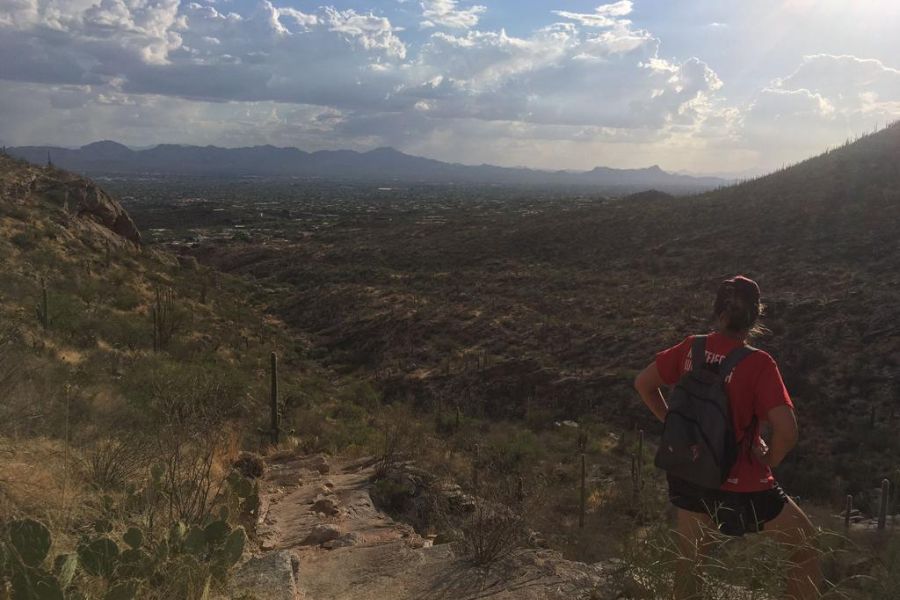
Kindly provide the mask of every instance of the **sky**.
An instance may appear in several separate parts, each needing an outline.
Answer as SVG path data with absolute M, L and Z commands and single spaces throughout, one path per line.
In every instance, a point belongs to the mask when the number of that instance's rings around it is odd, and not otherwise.
M 394 147 L 405 152 L 455 162 L 557 169 L 634 168 L 657 164 L 670 171 L 717 174 L 755 174 L 806 158 L 900 117 L 900 2 L 889 0 L 622 0 L 602 4 L 595 0 L 381 0 L 0 0 L 0 143 L 7 145 L 56 145 L 73 147 L 108 138 L 138 148 L 169 142 L 233 147 L 268 144 L 312 150 Z

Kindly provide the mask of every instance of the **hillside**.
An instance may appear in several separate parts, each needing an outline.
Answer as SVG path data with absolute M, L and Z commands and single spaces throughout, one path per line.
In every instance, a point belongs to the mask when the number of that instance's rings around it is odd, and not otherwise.
M 668 173 L 656 166 L 643 169 L 616 169 L 601 167 L 585 172 L 546 171 L 485 165 L 473 166 L 454 164 L 408 155 L 390 148 L 381 148 L 363 153 L 345 150 L 308 153 L 297 149 L 262 146 L 230 149 L 207 146 L 160 145 L 149 149 L 135 151 L 115 142 L 103 141 L 72 149 L 49 147 L 21 147 L 7 149 L 10 154 L 37 164 L 46 164 L 48 158 L 59 167 L 94 175 L 134 175 L 233 177 L 247 176 L 292 177 L 329 181 L 363 181 L 382 184 L 401 183 L 462 184 L 533 186 L 577 186 L 597 188 L 616 194 L 655 188 L 678 193 L 688 193 L 722 186 L 726 180 L 709 177 L 694 177 Z
M 436 423 L 409 407 L 385 405 L 368 379 L 338 374 L 310 360 L 313 351 L 300 329 L 291 330 L 265 311 L 264 299 L 272 292 L 146 245 L 119 202 L 92 182 L 55 168 L 38 168 L 0 154 L 0 394 L 0 596 L 11 590 L 13 598 L 51 598 L 297 600 L 304 592 L 348 598 L 377 586 L 382 597 L 421 597 L 421 590 L 432 589 L 435 598 L 519 598 L 525 585 L 535 600 L 620 589 L 626 568 L 570 562 L 525 535 L 548 513 L 537 511 L 492 525 L 483 512 L 466 509 L 507 498 L 493 495 L 506 482 L 494 470 L 519 459 L 509 452 L 522 432 L 465 415 L 456 424 Z M 276 447 L 269 442 L 269 352 L 278 354 L 282 438 Z M 501 534 L 499 570 L 488 580 L 470 555 L 473 541 Z M 616 444 L 597 444 L 588 451 L 607 472 L 622 472 L 628 461 Z M 562 429 L 542 437 L 565 454 L 571 450 L 574 432 Z M 577 543 L 562 529 L 547 535 L 558 548 Z M 469 496 L 472 469 L 482 472 L 481 497 Z M 537 501 L 541 476 L 536 470 L 525 485 Z M 484 443 L 480 462 L 472 458 L 473 439 Z M 410 560 L 428 562 L 428 572 L 405 567 Z M 553 492 L 554 502 L 570 504 L 570 494 Z M 314 541 L 322 532 L 343 534 Z M 549 460 L 539 470 L 556 468 Z M 553 517 L 571 521 L 571 513 Z
M 422 407 L 462 406 L 465 413 L 523 420 L 539 430 L 560 419 L 590 419 L 657 430 L 631 390 L 631 378 L 659 349 L 677 342 L 688 332 L 704 329 L 717 281 L 739 271 L 757 278 L 763 287 L 770 333 L 756 343 L 776 356 L 799 410 L 803 433 L 801 445 L 778 474 L 794 493 L 837 502 L 849 491 L 866 507 L 881 477 L 898 479 L 896 426 L 900 339 L 894 322 L 900 253 L 900 126 L 895 126 L 770 176 L 699 196 L 677 199 L 658 193 L 611 201 L 447 200 L 437 209 L 401 199 L 375 210 L 349 200 L 320 224 L 312 212 L 295 224 L 280 223 L 273 239 L 267 233 L 270 221 L 240 220 L 251 234 L 240 243 L 227 243 L 228 231 L 185 222 L 193 234 L 220 236 L 221 240 L 196 244 L 193 255 L 228 271 L 251 274 L 280 288 L 273 300 L 288 324 L 314 333 L 316 352 L 332 366 L 375 378 L 388 397 L 411 397 Z M 318 200 L 301 198 L 313 210 Z
M 216 491 L 200 507 L 174 499 L 225 476 L 239 449 L 273 450 L 256 431 L 267 427 L 268 352 L 281 356 L 281 411 L 286 438 L 271 459 L 258 516 L 239 499 L 227 512 L 227 529 L 247 528 L 251 550 L 278 561 L 291 587 L 352 595 L 391 571 L 408 587 L 444 585 L 401 567 L 406 560 L 432 560 L 429 574 L 470 569 L 477 545 L 500 539 L 505 574 L 490 583 L 491 593 L 516 595 L 515 582 L 539 576 L 545 585 L 594 586 L 593 594 L 666 587 L 665 572 L 646 568 L 666 564 L 664 502 L 647 446 L 641 456 L 631 427 L 657 431 L 630 388 L 632 376 L 661 348 L 706 325 L 712 292 L 723 275 L 744 271 L 762 282 L 772 332 L 757 343 L 777 356 L 801 414 L 802 444 L 778 473 L 790 492 L 828 503 L 852 492 L 863 511 L 872 511 L 872 488 L 884 475 L 896 480 L 895 385 L 900 353 L 891 300 L 896 287 L 900 130 L 895 127 L 772 176 L 691 199 L 650 192 L 619 200 L 503 196 L 418 198 L 413 190 L 384 202 L 300 186 L 260 200 L 239 190 L 237 200 L 208 206 L 217 218 L 171 210 L 161 198 L 185 192 L 138 183 L 154 199 L 128 201 L 137 224 L 152 216 L 180 258 L 149 244 L 113 197 L 77 176 L 0 157 L 3 346 L 0 377 L 6 397 L 0 439 L 2 520 L 25 514 L 52 524 L 54 547 L 66 553 L 103 538 L 123 541 L 128 528 L 137 527 L 159 541 L 178 520 L 208 526 L 225 498 Z M 180 558 L 153 564 L 154 577 L 136 582 L 149 598 L 203 596 L 206 581 L 221 586 L 216 564 L 190 563 L 187 580 L 174 572 Z M 390 536 L 388 547 L 366 534 L 338 552 L 304 544 L 316 523 Z M 736 584 L 758 586 L 754 545 L 729 550 L 721 578 Z M 308 471 L 323 450 L 341 457 L 342 471 L 328 480 Z M 73 586 L 99 593 L 126 582 L 78 571 Z M 876 578 L 849 597 L 894 598 L 895 581 Z M 833 578 L 841 579 L 862 550 L 829 549 Z M 578 455 L 587 457 L 585 529 L 578 528 Z M 295 553 L 302 568 L 325 569 L 299 582 L 281 549 Z M 362 484 L 347 457 L 375 454 Z M 626 559 L 589 568 L 534 546 L 548 546 L 578 560 Z M 513 507 L 512 518 L 485 517 L 477 503 Z M 326 513 L 310 513 L 285 497 L 309 498 Z M 866 557 L 865 572 L 882 573 L 890 564 Z M 136 503 L 135 491 L 161 491 L 150 504 Z M 174 207 L 205 206 L 207 199 L 171 200 Z M 331 492 L 348 504 L 329 518 Z M 164 331 L 155 331 L 154 308 L 166 314 Z M 475 513 L 453 513 L 462 501 L 475 501 Z M 485 595 L 484 581 L 465 590 L 474 597 Z M 218 273 L 194 259 L 258 282 Z M 430 552 L 414 545 L 452 541 Z M 611 563 L 614 581 L 599 582 Z M 402 591 L 385 583 L 385 595 Z
M 295 430 L 291 418 L 300 409 L 317 436 L 304 437 L 302 449 L 310 452 L 343 450 L 349 438 L 362 447 L 371 431 L 357 420 L 325 421 L 337 408 L 344 410 L 361 389 L 303 359 L 303 340 L 264 312 L 253 286 L 143 245 L 140 234 L 117 200 L 88 180 L 53 168 L 38 168 L 0 154 L 0 445 L 0 597 L 64 598 L 207 598 L 225 585 L 228 569 L 254 548 L 257 485 L 231 473 L 239 451 L 267 449 L 269 415 L 269 353 L 277 352 L 280 362 L 281 407 L 285 435 Z M 293 438 L 282 447 L 289 452 L 301 444 Z

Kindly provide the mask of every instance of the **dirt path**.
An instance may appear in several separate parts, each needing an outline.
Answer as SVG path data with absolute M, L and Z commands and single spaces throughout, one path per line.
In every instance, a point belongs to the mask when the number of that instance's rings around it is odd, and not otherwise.
M 260 600 L 512 600 L 616 598 L 610 594 L 589 595 L 609 587 L 611 568 L 564 561 L 554 552 L 546 550 L 524 550 L 488 570 L 476 568 L 456 555 L 449 544 L 435 546 L 423 539 L 408 525 L 397 522 L 375 508 L 369 493 L 373 472 L 372 462 L 289 456 L 269 462 L 269 471 L 261 491 L 261 504 L 258 531 L 261 554 L 240 568 L 231 597 L 238 597 L 241 590 L 252 593 Z

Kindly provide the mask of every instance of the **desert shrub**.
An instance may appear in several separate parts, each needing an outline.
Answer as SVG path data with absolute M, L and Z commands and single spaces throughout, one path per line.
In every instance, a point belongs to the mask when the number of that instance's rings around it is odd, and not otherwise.
M 488 436 L 482 448 L 482 459 L 491 464 L 491 468 L 501 472 L 517 472 L 527 468 L 536 463 L 543 455 L 542 440 L 530 430 L 512 425 L 501 425 L 494 428 Z
M 515 478 L 496 476 L 486 481 L 482 476 L 475 491 L 473 510 L 464 518 L 459 528 L 462 538 L 458 543 L 463 555 L 477 565 L 489 565 L 507 556 L 524 545 L 528 539 L 528 533 L 525 516 L 531 505 L 538 501 L 538 494 L 528 497 L 529 503 L 519 488 L 519 481 Z
M 216 499 L 224 487 L 232 470 L 233 461 L 237 454 L 235 443 L 227 417 L 209 397 L 211 391 L 209 382 L 198 382 L 196 387 L 185 387 L 172 393 L 168 390 L 162 394 L 157 391 L 151 403 L 155 414 L 151 424 L 154 480 L 163 504 L 163 513 L 169 522 L 181 521 L 190 524 L 202 524 L 210 517 Z
M 873 571 L 868 578 L 862 578 L 861 587 L 871 600 L 886 600 L 900 597 L 900 540 L 893 538 L 886 546 L 878 558 Z
M 378 478 L 384 477 L 388 472 L 398 467 L 401 462 L 408 459 L 416 441 L 416 437 L 410 420 L 406 419 L 401 416 L 389 415 L 385 419 L 380 428 L 380 442 L 377 455 L 378 460 L 375 471 Z M 395 409 L 389 413 L 399 412 Z
M 106 297 L 110 305 L 117 310 L 128 311 L 134 311 L 143 301 L 143 299 L 136 289 L 126 283 L 113 281 L 107 290 L 108 294 Z
M 220 426 L 214 423 L 204 426 L 198 421 L 187 428 L 180 422 L 157 432 L 156 459 L 164 470 L 160 485 L 161 494 L 164 499 L 165 513 L 170 521 L 182 521 L 189 524 L 201 524 L 211 515 L 214 500 L 224 484 L 225 478 L 217 468 L 225 447 L 227 436 Z
M 146 468 L 147 455 L 140 443 L 136 443 L 134 439 L 122 440 L 111 438 L 102 438 L 95 441 L 82 451 L 81 470 L 87 484 L 96 489 L 105 491 L 123 489 L 140 473 Z
M 244 452 L 240 453 L 233 465 L 236 470 L 244 477 L 250 479 L 259 479 L 265 474 L 266 468 L 266 464 L 264 460 L 260 455 L 250 452 Z
M 32 228 L 29 228 L 24 231 L 14 234 L 10 237 L 10 241 L 21 250 L 26 251 L 33 251 L 38 247 L 41 240 L 41 237 L 39 232 Z
M 380 395 L 368 381 L 356 380 L 348 385 L 342 395 L 350 400 L 357 405 L 365 409 L 371 410 L 380 405 L 381 399 Z
M 173 419 L 188 422 L 201 416 L 205 418 L 215 415 L 219 419 L 224 420 L 245 414 L 254 403 L 250 395 L 250 383 L 246 374 L 223 363 L 214 362 L 178 363 L 157 355 L 135 363 L 125 376 L 122 389 L 133 406 L 144 413 L 155 422 L 169 422 Z
M 98 323 L 98 336 L 116 348 L 125 349 L 132 351 L 143 348 L 150 348 L 152 344 L 152 324 L 147 320 L 133 314 L 123 316 L 115 315 L 108 315 Z
M 787 564 L 774 550 L 774 546 L 770 541 L 755 539 L 749 544 L 736 543 L 714 530 L 706 530 L 708 544 L 695 561 L 689 563 L 688 572 L 698 579 L 699 588 L 697 600 L 730 600 L 738 595 L 735 585 L 743 587 L 748 591 L 747 599 L 777 597 L 782 587 Z M 664 523 L 657 523 L 639 536 L 635 535 L 626 545 L 624 559 L 627 567 L 621 573 L 623 587 L 642 597 L 669 597 L 676 582 L 674 574 L 681 558 L 672 533 Z M 685 585 L 687 580 L 679 580 L 678 585 Z

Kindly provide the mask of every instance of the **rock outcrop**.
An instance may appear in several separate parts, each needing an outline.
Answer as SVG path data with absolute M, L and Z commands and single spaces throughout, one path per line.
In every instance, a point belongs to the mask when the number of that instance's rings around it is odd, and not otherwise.
M 104 231 L 114 234 L 111 239 L 125 241 L 141 246 L 141 235 L 134 222 L 119 202 L 95 183 L 79 176 L 53 168 L 42 168 L 19 161 L 0 153 L 0 195 L 0 199 L 23 205 L 42 203 L 53 206 L 82 223 L 86 221 L 100 226 Z
M 79 218 L 92 220 L 121 237 L 137 245 L 141 245 L 141 235 L 132 219 L 117 200 L 91 181 L 78 178 L 60 181 L 51 179 L 36 180 L 35 192 L 40 195 L 62 201 L 65 210 Z

